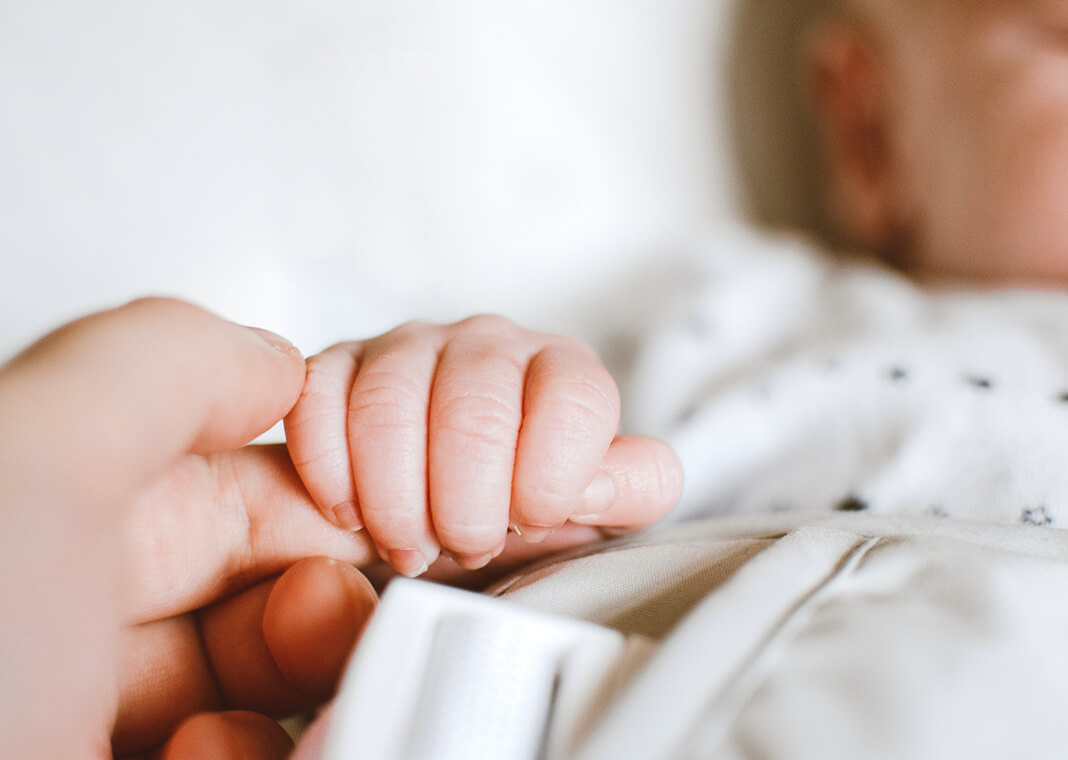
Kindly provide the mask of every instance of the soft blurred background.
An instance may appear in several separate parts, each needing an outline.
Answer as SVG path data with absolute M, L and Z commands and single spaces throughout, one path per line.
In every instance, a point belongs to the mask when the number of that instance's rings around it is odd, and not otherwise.
M 799 192 L 792 89 L 797 20 L 811 2 L 706 0 L 188 0 L 182 2 L 46 0 L 0 1 L 0 359 L 70 317 L 150 293 L 183 296 L 234 319 L 280 331 L 309 354 L 340 339 L 371 336 L 407 319 L 451 320 L 479 311 L 497 311 L 534 327 L 562 331 L 595 341 L 661 280 L 650 274 L 719 220 L 743 215 L 792 223 L 808 212 Z M 738 158 L 739 147 L 761 159 Z

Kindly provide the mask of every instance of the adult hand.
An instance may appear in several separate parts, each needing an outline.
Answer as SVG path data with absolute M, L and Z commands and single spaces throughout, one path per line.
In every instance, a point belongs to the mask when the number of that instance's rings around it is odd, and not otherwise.
M 299 396 L 306 370 L 294 347 L 270 334 L 228 323 L 187 304 L 149 299 L 81 320 L 54 333 L 0 369 L 0 743 L 5 757 L 96 758 L 119 756 L 282 758 L 289 753 L 288 739 L 268 716 L 320 702 L 331 691 L 344 659 L 376 599 L 365 579 L 352 567 L 375 558 L 370 541 L 324 522 L 280 447 L 239 447 L 284 416 Z

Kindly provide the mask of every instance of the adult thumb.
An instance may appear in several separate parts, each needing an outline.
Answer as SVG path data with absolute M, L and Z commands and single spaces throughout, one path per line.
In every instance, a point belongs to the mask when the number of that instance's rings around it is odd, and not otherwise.
M 28 501 L 40 503 L 44 490 L 60 489 L 52 503 L 117 504 L 183 453 L 223 450 L 242 445 L 280 420 L 296 401 L 304 380 L 304 364 L 297 349 L 279 336 L 228 322 L 195 306 L 175 300 L 154 298 L 141 300 L 78 320 L 52 333 L 0 369 L 0 418 L 4 433 L 0 442 L 0 480 L 6 486 L 21 483 L 33 491 Z

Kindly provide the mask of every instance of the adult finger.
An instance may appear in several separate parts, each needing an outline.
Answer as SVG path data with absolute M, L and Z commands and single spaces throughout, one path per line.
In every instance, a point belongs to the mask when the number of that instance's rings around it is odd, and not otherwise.
M 617 431 L 620 411 L 619 395 L 613 380 L 590 349 L 576 341 L 561 341 L 544 348 L 531 359 L 527 373 L 524 401 L 524 419 L 518 442 L 512 498 L 512 518 L 519 533 L 527 540 L 539 541 L 568 519 L 584 490 L 589 487 Z
M 643 436 L 621 436 L 612 443 L 591 485 L 584 493 L 570 518 L 571 522 L 587 525 L 638 530 L 651 525 L 667 514 L 680 498 L 683 484 L 683 472 L 681 463 L 674 451 L 665 443 L 657 439 Z
M 374 608 L 376 597 L 368 581 L 351 566 L 317 557 L 299 562 L 279 578 L 266 581 L 194 615 L 186 615 L 135 627 L 127 633 L 119 666 L 119 706 L 112 742 L 117 754 L 140 751 L 159 744 L 190 714 L 227 708 L 249 709 L 279 718 L 321 703 L 330 696 L 355 641 Z
M 298 564 L 275 583 L 265 583 L 211 607 L 200 615 L 201 633 L 215 679 L 229 706 L 281 717 L 324 702 L 333 692 L 351 650 L 378 600 L 368 581 L 351 566 L 324 559 L 309 559 Z
M 247 447 L 204 457 L 191 455 L 181 459 L 135 498 L 123 523 L 123 611 L 126 622 L 139 623 L 175 616 L 204 606 L 269 577 L 275 576 L 304 557 L 325 556 L 363 567 L 379 560 L 367 535 L 345 531 L 325 521 L 312 502 L 282 445 Z
M 285 760 L 293 748 L 293 743 L 279 724 L 267 717 L 253 712 L 241 711 L 231 711 L 220 713 L 203 713 L 186 719 L 164 747 L 159 760 Z
M 419 575 L 437 558 L 440 548 L 431 525 L 427 504 L 427 431 L 430 391 L 443 341 L 444 331 L 412 322 L 365 344 L 359 370 L 352 387 L 348 411 L 348 437 L 358 500 L 362 518 L 382 557 L 405 575 Z
M 435 532 L 441 544 L 461 566 L 471 569 L 482 567 L 503 550 L 508 524 L 517 441 L 522 420 L 524 377 L 528 358 L 512 324 L 498 317 L 483 316 L 464 321 L 442 352 L 432 391 L 429 417 L 428 454 L 429 499 Z
M 368 579 L 349 564 L 314 557 L 300 562 L 280 577 L 269 595 L 263 614 L 263 636 L 273 660 L 288 682 L 307 694 L 328 694 L 333 692 L 356 640 L 375 609 L 377 597 Z
M 228 449 L 244 443 L 282 418 L 296 400 L 304 378 L 304 364 L 294 346 L 275 335 L 233 324 L 189 304 L 167 299 L 146 299 L 81 319 L 54 332 L 0 370 L 0 417 L 6 433 L 0 445 L 0 478 L 6 489 L 23 487 L 35 503 L 48 496 L 61 499 L 55 503 L 115 505 L 183 452 Z
M 356 376 L 362 345 L 357 342 L 336 345 L 308 359 L 306 378 L 299 400 L 285 420 L 286 439 L 292 460 L 305 485 L 323 514 L 333 524 L 350 531 L 360 530 L 363 526 L 356 497 L 349 447 L 347 418 L 350 393 Z

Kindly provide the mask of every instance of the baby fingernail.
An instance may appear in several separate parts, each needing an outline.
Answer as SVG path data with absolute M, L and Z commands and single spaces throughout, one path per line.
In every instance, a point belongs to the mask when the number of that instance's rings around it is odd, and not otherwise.
M 528 543 L 539 543 L 543 541 L 556 530 L 556 528 L 519 524 L 514 527 L 515 533 Z
M 616 498 L 616 489 L 614 480 L 606 473 L 599 471 L 593 480 L 580 497 L 579 504 L 571 518 L 574 521 L 580 521 L 584 518 L 589 519 L 594 519 L 610 509 Z
M 471 570 L 477 570 L 487 565 L 496 555 L 491 552 L 489 553 L 475 555 L 463 554 L 455 554 L 454 558 L 456 562 L 466 569 Z
M 332 509 L 336 524 L 340 527 L 351 532 L 358 532 L 363 528 L 363 524 L 356 509 L 355 504 L 351 501 L 346 501 L 337 505 Z
M 397 571 L 406 576 L 412 578 L 422 575 L 428 570 L 428 563 L 426 558 L 419 549 L 394 549 L 389 552 L 389 562 Z

